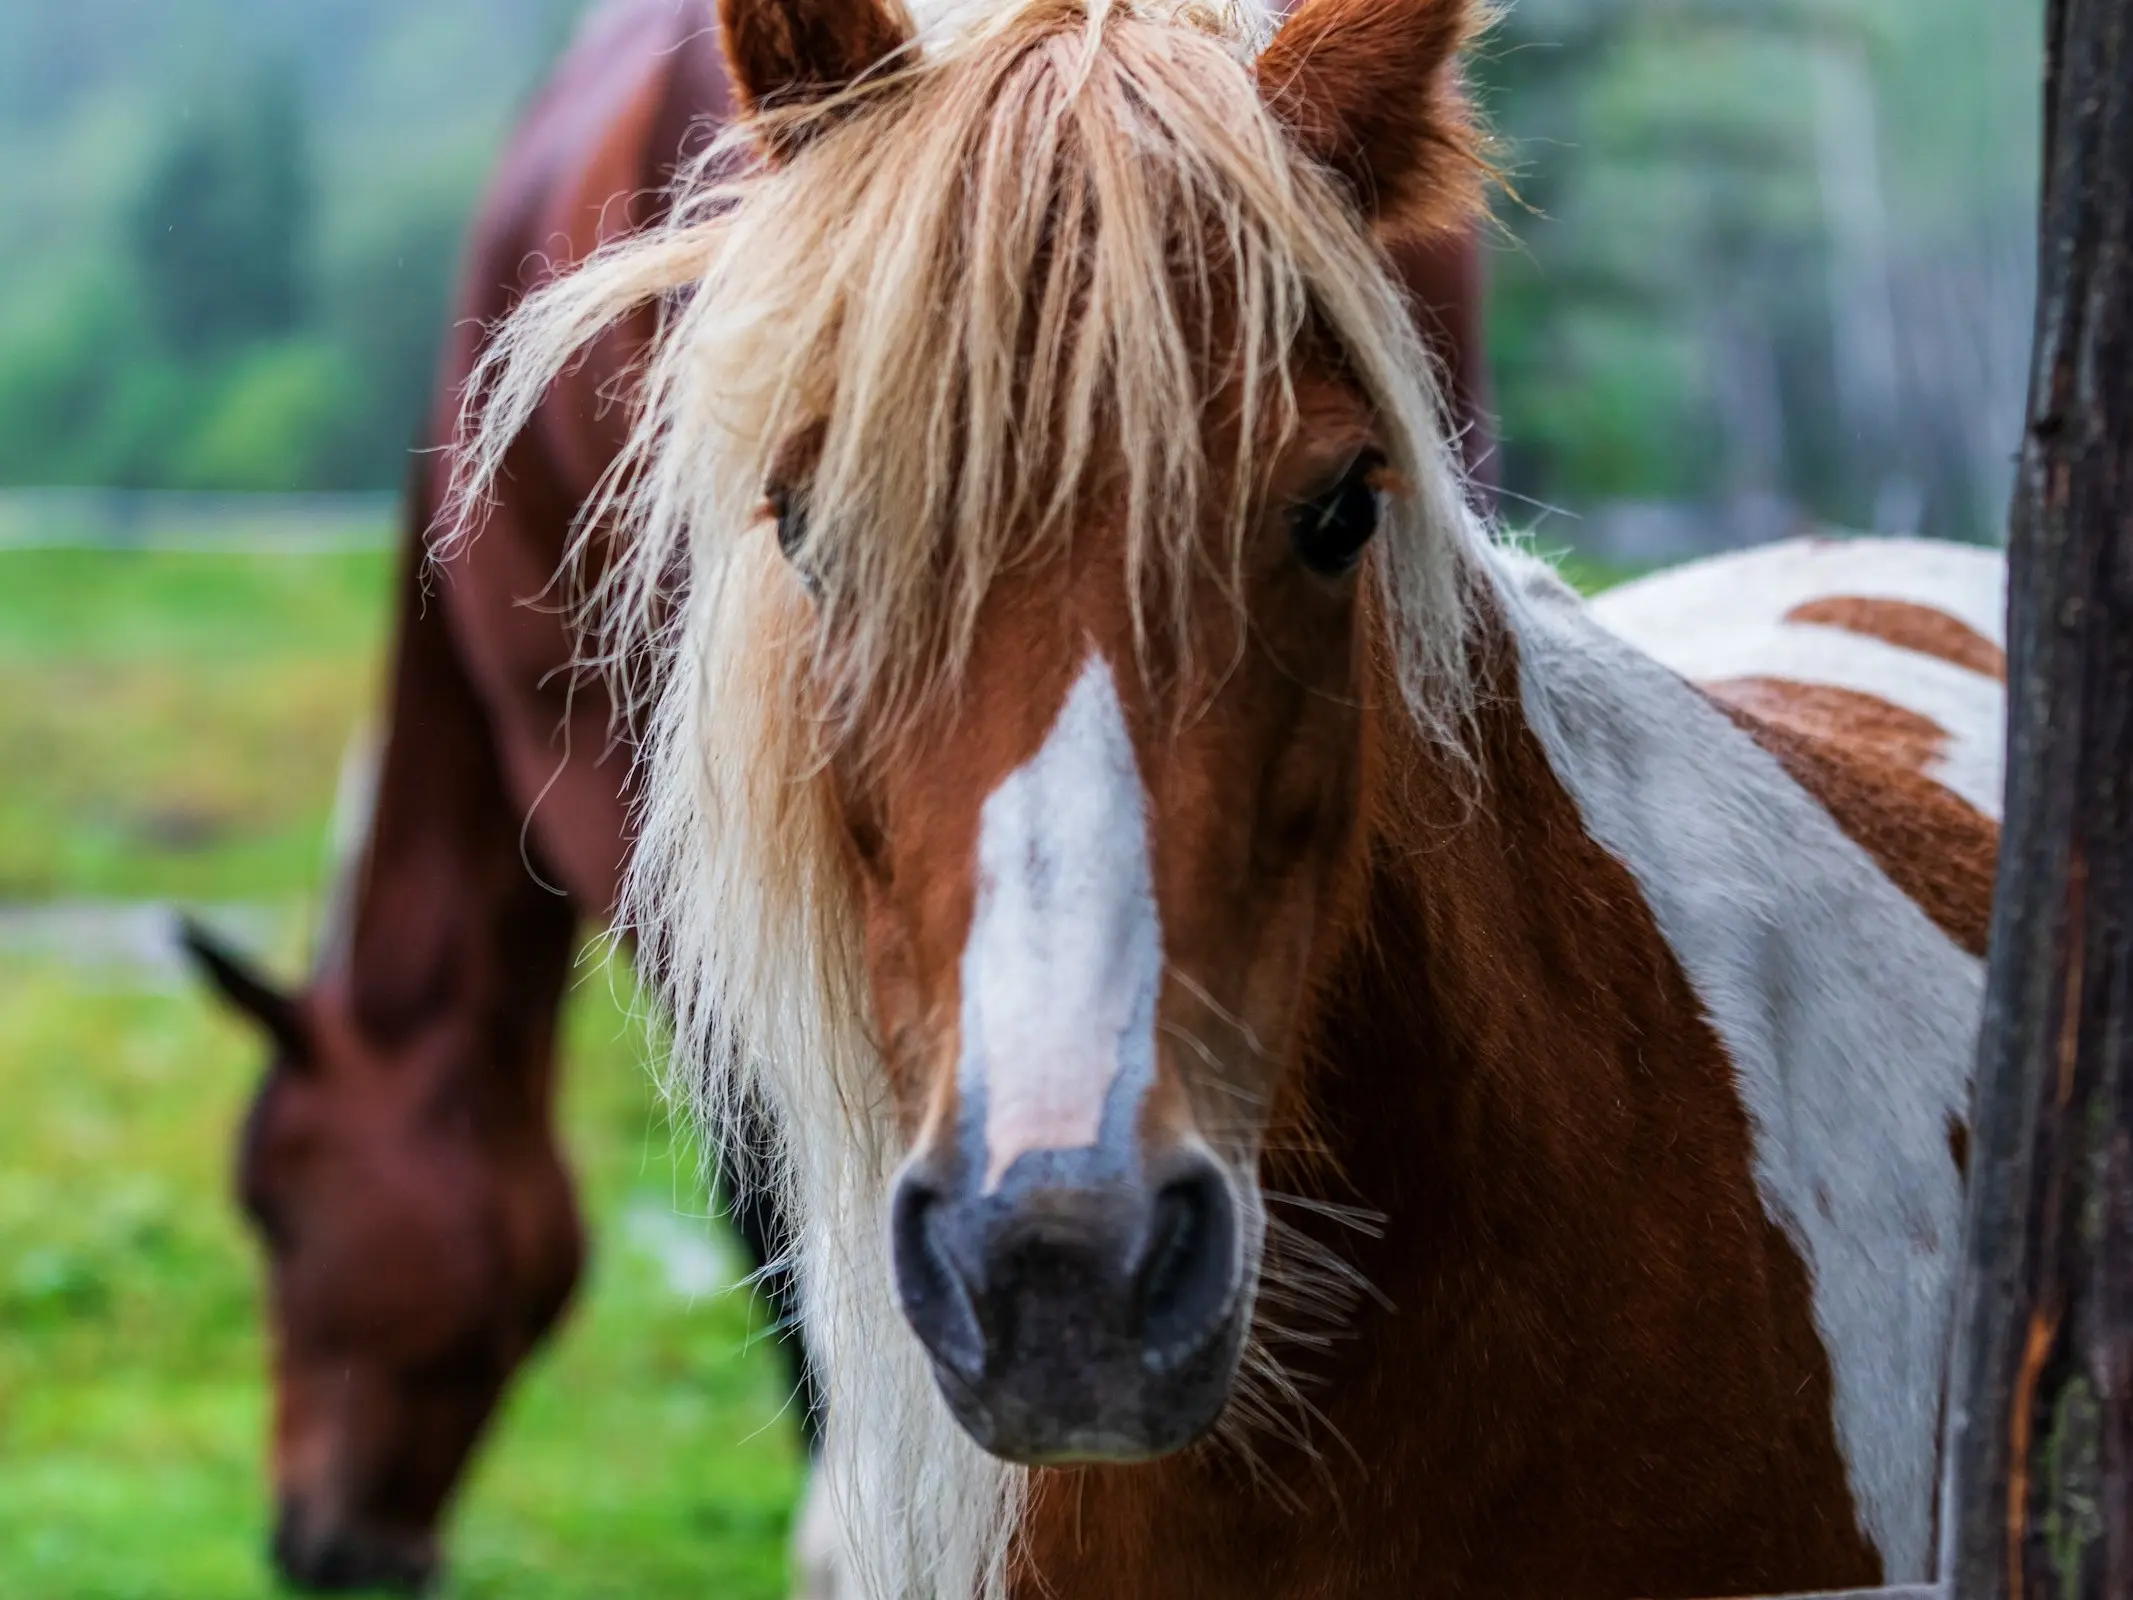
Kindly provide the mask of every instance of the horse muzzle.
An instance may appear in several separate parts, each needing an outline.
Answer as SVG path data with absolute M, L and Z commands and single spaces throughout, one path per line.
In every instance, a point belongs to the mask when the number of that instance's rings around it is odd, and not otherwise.
M 274 1565 L 291 1587 L 308 1592 L 325 1593 L 367 1590 L 419 1595 L 429 1589 L 437 1576 L 438 1560 L 433 1536 L 373 1529 L 321 1514 L 300 1496 L 282 1496 L 271 1546 Z
M 932 1358 L 938 1387 L 975 1442 L 997 1457 L 1030 1464 L 1147 1459 L 1186 1446 L 1209 1427 L 1226 1403 L 1248 1319 L 1240 1209 L 1230 1179 L 1201 1149 L 1177 1149 L 1130 1173 L 1094 1149 L 1026 1153 L 989 1192 L 978 1185 L 976 1163 L 915 1157 L 897 1181 L 892 1203 L 892 1244 L 897 1287 L 905 1315 Z

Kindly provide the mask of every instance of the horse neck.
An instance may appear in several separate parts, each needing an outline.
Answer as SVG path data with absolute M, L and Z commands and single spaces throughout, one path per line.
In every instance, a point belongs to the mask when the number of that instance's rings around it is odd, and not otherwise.
M 1595 840 L 1537 731 L 1540 694 L 1508 597 L 1492 594 L 1481 625 L 1482 693 L 1470 770 L 1419 737 L 1404 714 L 1380 712 L 1381 764 L 1366 924 L 1345 953 L 1305 1076 L 1327 1148 L 1320 1193 L 1385 1214 L 1382 1237 L 1349 1248 L 1377 1292 L 1327 1379 L 1327 1415 L 1366 1459 L 1401 1466 L 1474 1550 L 1521 1550 L 1492 1575 L 1526 1566 L 1539 1586 L 1599 1594 L 1671 1578 L 1683 1592 L 1731 1593 L 1774 1581 L 1804 1557 L 1807 1571 L 1878 1575 L 1855 1527 L 1830 1425 L 1830 1374 L 1814 1330 L 1805 1267 L 1757 1198 L 1751 1134 L 1724 1047 L 1631 872 Z M 1638 1519 L 1703 1533 L 1674 1543 L 1672 1573 L 1655 1572 L 1652 1545 L 1626 1536 L 1612 1558 L 1562 1520 L 1563 1546 L 1516 1527 L 1548 1495 L 1606 1504 L 1626 1535 Z
M 622 835 L 617 779 L 586 760 L 555 769 L 557 730 L 580 751 L 603 749 L 610 732 L 603 694 L 550 695 L 569 675 L 527 668 L 528 633 L 549 667 L 566 667 L 572 647 L 559 620 L 514 609 L 507 596 L 542 594 L 562 562 L 572 519 L 619 449 L 619 409 L 606 404 L 610 385 L 634 366 L 650 323 L 642 316 L 606 336 L 593 359 L 572 366 L 511 455 L 506 485 L 475 550 L 466 548 L 445 572 L 430 567 L 426 538 L 444 473 L 433 460 L 417 465 L 402 563 L 388 725 L 369 818 L 318 977 L 382 1056 L 423 1062 L 541 1115 L 553 1089 L 553 1031 L 577 925 L 569 902 L 543 883 L 567 883 L 581 909 L 596 915 L 612 903 Z M 553 254 L 582 261 L 618 231 L 658 221 L 672 175 L 731 112 L 722 54 L 703 1 L 627 0 L 587 27 L 558 78 L 514 138 L 472 238 L 431 436 L 454 439 L 460 389 L 489 327 L 510 311 Z M 519 701 L 496 713 L 477 689 L 467 652 L 487 662 L 490 680 L 514 679 Z M 535 793 L 545 798 L 544 839 L 526 824 Z M 453 1036 L 446 1048 L 412 1048 L 443 1032 Z
M 1345 1247 L 1410 1326 L 1426 1307 L 1460 1307 L 1428 1339 L 1448 1356 L 1494 1367 L 1614 1320 L 1598 1302 L 1648 1270 L 1652 1251 L 1670 1246 L 1666 1216 L 1646 1216 L 1651 1189 L 1674 1173 L 1717 1188 L 1677 1215 L 1684 1243 L 1711 1199 L 1757 1216 L 1744 1115 L 1728 1082 L 1723 1052 L 1630 874 L 1594 842 L 1525 717 L 1514 638 L 1497 618 L 1489 625 L 1470 769 L 1429 744 L 1398 713 L 1386 715 L 1365 915 L 1343 952 L 1301 1072 L 1323 1156 L 1293 1176 L 1305 1191 L 1386 1215 L 1382 1239 Z
M 1315 1243 L 1288 1259 L 1341 1257 L 1369 1284 L 1330 1341 L 1272 1348 L 1302 1397 L 1268 1404 L 1287 1418 L 1251 1435 L 1252 1472 L 1217 1445 L 1175 1463 L 1077 1476 L 1074 1493 L 1040 1493 L 1029 1531 L 1038 1569 L 1064 1594 L 1082 1577 L 1122 1597 L 1215 1591 L 1235 1596 L 1391 1594 L 1424 1571 L 1446 1592 L 1484 1595 L 1768 1592 L 1798 1572 L 1879 1581 L 1856 1527 L 1829 1422 L 1830 1374 L 1813 1329 L 1805 1268 L 1757 1201 L 1748 1130 L 1723 1051 L 1632 877 L 1592 839 L 1528 720 L 1511 617 L 1501 610 L 1483 624 L 1484 690 L 1466 766 L 1429 744 L 1396 709 L 1371 718 L 1372 828 L 1367 890 L 1326 980 L 1298 1070 L 1306 1139 L 1277 1139 L 1264 1171 L 1275 1214 Z M 1358 1209 L 1382 1219 L 1366 1231 L 1332 1219 Z
M 511 793 L 494 726 L 452 636 L 450 579 L 427 568 L 422 497 L 417 495 L 402 556 L 386 738 L 380 755 L 372 806 L 341 910 L 344 923 L 318 976 L 319 987 L 337 996 L 371 1052 L 388 1061 L 420 1062 L 494 1104 L 544 1115 L 552 1091 L 555 1016 L 569 969 L 576 923 L 568 900 L 546 885 L 537 846 Z

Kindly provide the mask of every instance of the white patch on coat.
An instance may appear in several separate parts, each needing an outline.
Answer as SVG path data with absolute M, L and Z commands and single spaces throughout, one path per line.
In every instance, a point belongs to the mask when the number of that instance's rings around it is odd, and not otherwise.
M 1610 591 L 1593 601 L 1592 612 L 1607 628 L 1693 682 L 1708 684 L 1742 677 L 1762 677 L 1865 693 L 1930 719 L 1947 737 L 1926 774 L 1995 821 L 2002 810 L 2004 686 L 1988 676 L 1881 639 L 1834 626 L 1785 620 L 1801 604 L 1838 597 L 1901 601 L 1939 611 L 2004 647 L 2005 562 L 1995 550 L 1932 541 L 1808 538 L 1692 563 Z
M 1522 695 L 1528 720 L 1593 837 L 1631 872 L 1729 1055 L 1752 1131 L 1754 1176 L 1763 1206 L 1801 1253 L 1812 1287 L 1812 1315 L 1832 1369 L 1834 1426 L 1862 1528 L 1881 1555 L 1888 1583 L 1929 1578 L 1936 1439 L 1964 1198 L 1945 1130 L 1966 1113 L 1983 966 L 1954 945 L 1767 753 L 1675 672 L 1611 634 L 1550 571 L 1524 557 L 1504 556 L 1500 568 L 1520 646 Z M 1721 594 L 1711 590 L 1711 610 L 1683 620 L 1686 629 L 1713 627 Z
M 1131 1137 L 1140 1100 L 1153 1080 L 1156 1005 L 1162 975 L 1162 943 L 1154 893 L 1144 790 L 1112 672 L 1101 653 L 1092 651 L 1039 751 L 1000 783 L 980 810 L 975 907 L 961 965 L 959 1089 L 967 1112 L 982 1115 L 986 1192 L 993 1191 L 1015 1159 L 1028 1152 L 1083 1149 Z

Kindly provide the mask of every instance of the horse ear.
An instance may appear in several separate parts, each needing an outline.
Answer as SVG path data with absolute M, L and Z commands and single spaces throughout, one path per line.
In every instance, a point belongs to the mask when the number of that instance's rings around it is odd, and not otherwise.
M 1488 168 L 1482 154 L 1483 136 L 1465 91 L 1459 64 L 1460 52 L 1478 30 L 1484 13 L 1474 0 L 1305 0 L 1258 58 L 1258 78 L 1263 99 L 1303 151 L 1350 186 L 1373 221 L 1386 233 L 1437 232 L 1464 225 L 1482 210 Z
M 900 0 L 719 0 L 718 10 L 724 51 L 744 111 L 750 115 L 812 105 L 842 92 L 908 46 L 914 33 Z M 766 128 L 763 136 L 773 155 L 789 155 L 807 135 L 798 126 Z
M 180 919 L 179 940 L 203 976 L 233 1008 L 253 1020 L 267 1032 L 283 1062 L 295 1068 L 308 1063 L 310 1040 L 295 999 L 270 983 L 264 976 L 190 917 Z

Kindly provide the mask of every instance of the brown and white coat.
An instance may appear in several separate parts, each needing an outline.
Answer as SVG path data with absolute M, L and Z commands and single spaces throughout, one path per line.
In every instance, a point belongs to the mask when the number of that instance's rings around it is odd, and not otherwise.
M 1581 603 L 1542 565 L 1496 546 L 1465 504 L 1424 353 L 1390 276 L 1384 237 L 1465 220 L 1480 167 L 1453 60 L 1476 18 L 1465 0 L 1310 0 L 1278 31 L 1199 0 L 1009 0 L 947 37 L 867 0 L 725 0 L 721 22 L 763 158 L 682 206 L 677 227 L 537 296 L 491 348 L 473 486 L 593 328 L 656 295 L 676 296 L 613 502 L 634 527 L 620 645 L 671 662 L 655 712 L 627 910 L 677 1026 L 676 1065 L 712 1119 L 759 1095 L 779 1113 L 810 1324 L 829 1384 L 829 1466 L 858 1574 L 878 1596 L 1262 1597 L 1727 1595 L 1913 1579 L 1930 1570 L 1933 1457 L 1992 824 L 1994 557 L 1913 546 L 1793 546 Z M 647 622 L 677 567 L 690 583 L 671 630 Z

